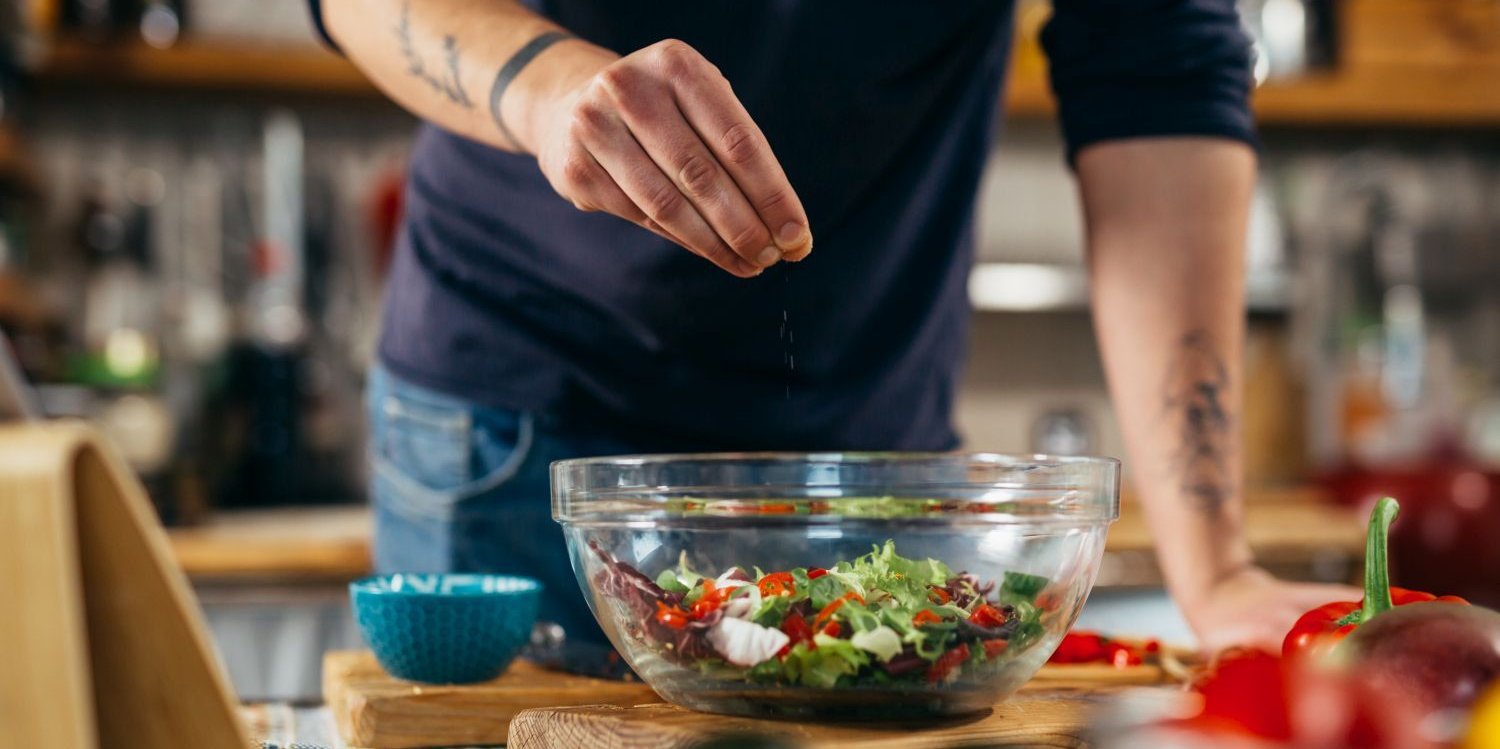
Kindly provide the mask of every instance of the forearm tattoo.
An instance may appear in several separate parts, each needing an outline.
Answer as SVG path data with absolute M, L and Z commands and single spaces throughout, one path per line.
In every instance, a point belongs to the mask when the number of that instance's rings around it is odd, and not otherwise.
M 503 118 L 501 108 L 501 101 L 506 90 L 512 82 L 528 64 L 544 51 L 555 43 L 577 37 L 564 31 L 552 31 L 540 35 L 533 39 L 516 52 L 498 71 L 490 91 L 489 106 L 491 117 L 503 137 L 512 144 L 520 148 L 520 143 Z
M 435 71 L 428 69 L 424 57 L 416 50 L 410 23 L 410 13 L 411 1 L 407 0 L 403 5 L 398 23 L 394 31 L 400 44 L 402 53 L 407 63 L 407 73 L 422 81 L 449 101 L 466 109 L 473 109 L 473 103 L 462 86 L 460 74 L 460 53 L 455 35 L 443 35 L 443 69 Z
M 1183 336 L 1167 374 L 1163 397 L 1165 417 L 1176 431 L 1178 444 L 1173 456 L 1173 466 L 1182 491 L 1205 513 L 1217 514 L 1232 497 L 1234 489 L 1230 463 L 1232 443 L 1235 435 L 1235 415 L 1229 411 L 1230 384 L 1227 367 L 1205 332 L 1195 331 Z

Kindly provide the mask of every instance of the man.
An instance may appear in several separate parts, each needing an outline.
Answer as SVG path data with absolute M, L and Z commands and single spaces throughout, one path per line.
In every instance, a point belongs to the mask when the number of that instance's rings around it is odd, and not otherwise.
M 546 463 L 557 458 L 626 452 L 737 449 L 953 449 L 950 411 L 969 315 L 964 285 L 973 257 L 973 206 L 1005 79 L 1013 6 L 1003 0 L 957 0 L 941 3 L 817 0 L 541 0 L 313 0 L 325 36 L 397 102 L 427 121 L 413 152 L 404 218 L 370 393 L 377 565 L 386 570 L 496 569 L 539 576 L 549 588 L 550 617 L 577 633 L 592 631 L 547 507 Z M 1059 0 L 1044 36 L 1065 136 L 1083 193 L 1096 324 L 1133 469 L 1172 592 L 1206 647 L 1275 643 L 1301 610 L 1348 592 L 1278 582 L 1254 566 L 1241 527 L 1239 423 L 1243 310 L 1242 247 L 1255 169 L 1246 44 L 1231 0 Z

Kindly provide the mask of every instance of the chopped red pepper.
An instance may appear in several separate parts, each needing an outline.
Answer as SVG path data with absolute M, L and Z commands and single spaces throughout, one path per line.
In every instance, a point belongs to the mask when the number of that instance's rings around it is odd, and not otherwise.
M 940 604 L 946 604 L 952 601 L 952 594 L 944 588 L 938 587 L 930 587 L 929 598 Z
M 689 622 L 689 613 L 676 606 L 669 607 L 663 602 L 657 601 L 657 611 L 655 617 L 658 623 L 673 629 L 683 629 Z
M 1036 607 L 1043 611 L 1053 611 L 1061 608 L 1062 602 L 1062 596 L 1060 591 L 1054 586 L 1046 589 L 1039 593 L 1035 601 Z
M 982 641 L 984 652 L 987 658 L 994 658 L 1005 652 L 1009 644 L 1008 640 L 1000 639 L 991 639 Z
M 792 514 L 796 512 L 796 505 L 789 503 L 766 503 L 758 506 L 759 512 L 766 514 Z
M 836 621 L 831 621 L 822 629 L 822 633 L 830 637 L 838 637 L 842 631 L 840 623 Z
M 1162 647 L 1157 640 L 1149 640 L 1141 645 L 1123 641 L 1117 641 L 1094 632 L 1082 631 L 1072 631 L 1067 634 L 1049 659 L 1050 664 L 1077 664 L 1096 663 L 1109 664 L 1119 668 L 1141 665 L 1151 655 L 1159 653 Z
M 814 628 L 821 629 L 825 623 L 831 619 L 835 612 L 849 600 L 856 600 L 863 605 L 865 599 L 856 592 L 850 591 L 831 602 L 820 611 L 816 616 L 814 622 Z
M 1107 651 L 1107 641 L 1103 636 L 1093 632 L 1071 631 L 1065 635 L 1058 647 L 1050 657 L 1048 662 L 1060 664 L 1070 664 L 1100 662 L 1106 659 Z
M 828 570 L 823 568 L 813 568 L 808 571 L 807 576 L 809 580 L 815 580 L 828 574 Z
M 927 681 L 934 684 L 944 681 L 965 661 L 969 658 L 970 650 L 968 644 L 961 644 L 940 656 L 927 671 Z
M 1115 668 L 1126 668 L 1131 666 L 1140 665 L 1143 661 L 1141 655 L 1131 648 L 1113 641 L 1108 647 L 1108 660 Z
M 984 602 L 970 614 L 969 621 L 975 625 L 987 628 L 995 628 L 1006 624 L 1006 616 L 994 606 Z
M 1375 616 L 1396 606 L 1433 601 L 1449 603 L 1468 604 L 1464 599 L 1454 596 L 1436 596 L 1429 593 L 1392 587 L 1389 580 L 1387 546 L 1390 526 L 1399 511 L 1399 504 L 1391 496 L 1380 499 L 1372 512 L 1367 532 L 1364 583 L 1364 599 L 1360 602 L 1335 602 L 1320 606 L 1302 615 L 1293 626 L 1283 641 L 1282 652 L 1288 658 L 1298 655 L 1325 652 L 1359 626 Z
M 691 607 L 691 616 L 695 619 L 700 619 L 721 607 L 735 591 L 736 587 L 717 587 L 712 579 L 706 578 L 703 581 L 704 591 Z
M 795 585 L 793 576 L 787 572 L 774 572 L 766 575 L 759 581 L 758 586 L 762 595 L 767 597 L 783 595 L 795 595 Z
M 913 616 L 912 620 L 913 626 L 921 626 L 927 624 L 938 623 L 942 621 L 942 617 L 931 610 L 923 609 Z

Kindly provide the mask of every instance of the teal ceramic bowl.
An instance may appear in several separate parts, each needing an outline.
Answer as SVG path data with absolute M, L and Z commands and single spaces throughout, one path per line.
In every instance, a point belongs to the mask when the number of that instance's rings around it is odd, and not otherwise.
M 461 684 L 490 680 L 502 673 L 528 640 L 537 614 L 542 585 L 532 578 L 484 574 L 424 574 L 402 573 L 365 578 L 350 584 L 351 603 L 359 631 L 387 672 L 402 679 L 433 684 Z

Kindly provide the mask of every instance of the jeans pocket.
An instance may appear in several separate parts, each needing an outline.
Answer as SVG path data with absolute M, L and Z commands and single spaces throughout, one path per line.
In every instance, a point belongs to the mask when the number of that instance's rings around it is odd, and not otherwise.
M 463 502 L 500 487 L 518 472 L 532 445 L 534 425 L 530 414 L 478 406 L 445 395 L 406 384 L 386 376 L 371 384 L 370 401 L 372 479 L 381 485 L 377 495 L 387 509 L 415 520 L 449 520 Z

